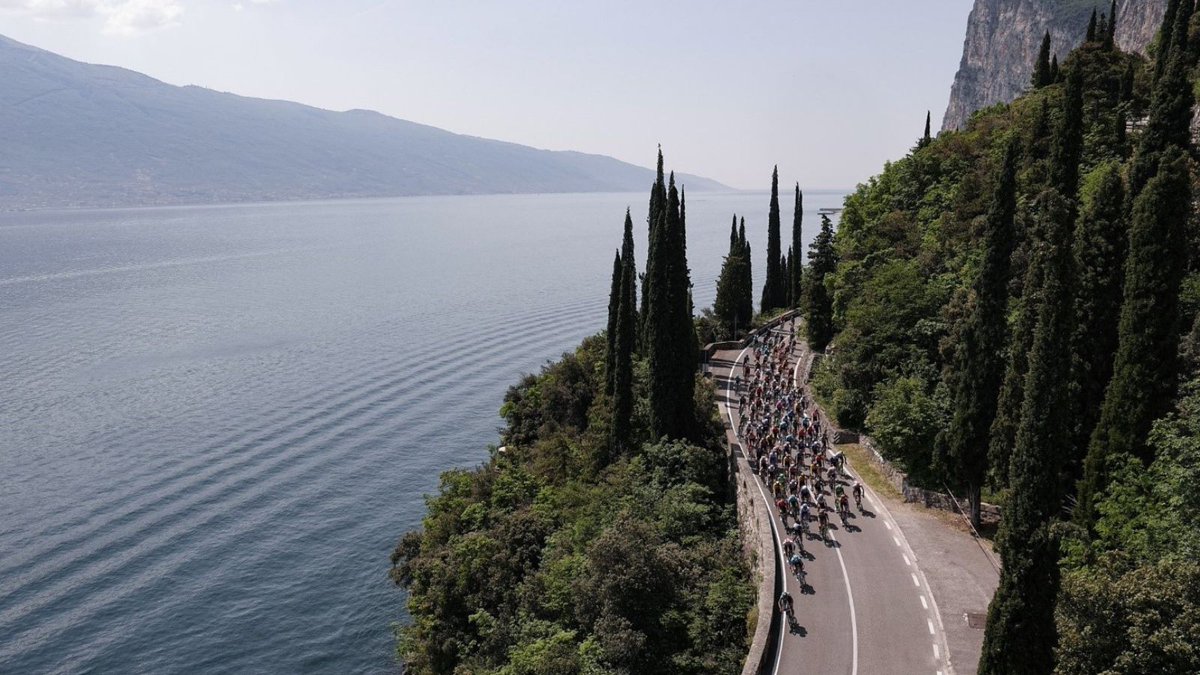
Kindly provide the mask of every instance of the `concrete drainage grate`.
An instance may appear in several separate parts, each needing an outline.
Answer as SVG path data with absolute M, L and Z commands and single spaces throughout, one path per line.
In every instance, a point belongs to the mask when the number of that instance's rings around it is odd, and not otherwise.
M 968 612 L 964 614 L 968 625 L 971 629 L 984 629 L 986 625 L 986 613 L 982 612 Z

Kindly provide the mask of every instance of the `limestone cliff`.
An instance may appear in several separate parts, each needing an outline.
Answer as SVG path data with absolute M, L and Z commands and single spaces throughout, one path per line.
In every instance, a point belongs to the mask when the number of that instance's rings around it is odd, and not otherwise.
M 1053 50 L 1061 61 L 1069 51 L 1083 40 L 1089 15 L 1094 7 L 1105 13 L 1110 8 L 1109 0 L 975 0 L 968 22 L 962 59 L 951 90 L 950 99 L 943 121 L 942 130 L 960 128 L 975 110 L 997 103 L 1010 101 L 1028 87 L 1033 65 L 1044 33 L 1049 29 Z M 1123 50 L 1143 52 L 1156 34 L 1168 0 L 1118 0 L 1116 41 Z

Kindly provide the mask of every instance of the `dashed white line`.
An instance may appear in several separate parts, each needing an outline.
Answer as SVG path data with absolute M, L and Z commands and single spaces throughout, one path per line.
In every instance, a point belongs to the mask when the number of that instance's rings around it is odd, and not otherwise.
M 892 526 L 889 522 L 885 521 L 884 523 L 886 527 L 888 530 L 892 530 Z
M 899 540 L 896 536 L 892 536 L 893 540 L 896 546 L 900 548 L 901 544 Z
M 924 595 L 919 596 L 922 605 L 925 610 L 928 610 L 928 604 Z
M 935 629 L 933 623 L 931 619 L 927 619 L 927 624 L 929 632 L 931 635 L 935 635 Z
M 905 562 L 906 566 L 911 566 L 911 563 L 912 564 L 907 555 L 903 554 L 902 555 L 902 556 Z
M 920 585 L 919 579 L 915 573 L 914 572 L 911 576 L 915 586 L 919 587 Z
M 938 644 L 934 642 L 933 647 L 935 658 L 935 660 L 940 660 L 940 649 Z M 938 675 L 942 675 L 942 671 L 937 671 Z

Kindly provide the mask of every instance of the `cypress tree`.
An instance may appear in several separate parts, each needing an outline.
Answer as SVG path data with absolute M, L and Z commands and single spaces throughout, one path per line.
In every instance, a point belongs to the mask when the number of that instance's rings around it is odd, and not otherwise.
M 754 315 L 753 281 L 752 268 L 752 249 L 746 237 L 744 217 L 740 219 L 739 231 L 740 249 L 744 257 L 745 263 L 743 270 L 743 281 L 741 287 L 741 298 L 739 318 L 743 324 L 748 326 Z
M 1069 457 L 1068 481 L 1077 480 L 1082 470 L 1081 463 L 1102 404 L 1106 387 L 1111 377 L 1118 336 L 1117 329 L 1121 307 L 1127 235 L 1124 217 L 1124 189 L 1119 162 L 1101 164 L 1089 175 L 1074 238 L 1072 255 L 1075 273 L 1075 328 L 1072 340 L 1071 448 L 1076 452 Z
M 965 488 L 970 505 L 972 520 L 978 527 L 980 520 L 981 489 L 988 469 L 988 434 L 996 414 L 997 400 L 1004 373 L 1003 351 L 1006 331 L 1008 287 L 1016 205 L 1016 179 L 1019 149 L 1018 140 L 1013 135 L 1006 148 L 1002 163 L 995 176 L 992 197 L 983 228 L 984 258 L 972 290 L 974 303 L 961 331 L 956 352 L 945 379 L 951 392 L 953 411 L 950 425 L 938 448 L 937 462 Z
M 1041 88 L 1051 83 L 1050 58 L 1050 49 L 1051 43 L 1049 31 L 1046 31 L 1043 38 L 1035 64 L 1034 71 L 1031 80 L 1033 88 Z
M 652 240 L 654 227 L 664 216 L 666 200 L 666 186 L 664 172 L 664 164 L 661 146 L 659 146 L 657 159 L 656 180 L 652 187 L 650 195 L 647 219 L 648 240 Z M 637 332 L 639 347 L 643 347 L 645 343 L 646 321 L 649 312 L 648 303 L 648 277 L 642 276 L 642 293 Z M 646 267 L 648 272 L 650 266 L 650 261 L 648 257 Z M 648 256 L 651 249 L 648 247 Z
M 722 325 L 723 335 L 737 337 L 739 329 L 747 327 L 747 319 L 742 316 L 741 308 L 744 292 L 742 288 L 745 277 L 744 268 L 746 264 L 737 234 L 736 215 L 731 230 L 729 251 L 723 263 L 717 283 L 717 291 L 714 303 L 714 313 Z
M 1154 83 L 1160 78 L 1165 69 L 1171 48 L 1171 43 L 1174 36 L 1177 16 L 1181 0 L 1168 0 L 1163 20 L 1158 33 L 1155 60 Z
M 1097 41 L 1097 11 L 1094 7 L 1087 27 L 1085 42 L 1090 43 Z
M 1136 197 L 1158 168 L 1164 152 L 1172 146 L 1183 148 L 1189 147 L 1191 114 L 1193 99 L 1192 87 L 1188 79 L 1188 28 L 1193 8 L 1192 0 L 1180 0 L 1175 12 L 1173 31 L 1164 23 L 1161 34 L 1172 33 L 1169 50 L 1159 55 L 1160 63 L 1166 61 L 1166 66 L 1154 85 L 1146 124 L 1130 170 L 1129 197 Z
M 1187 263 L 1187 224 L 1191 203 L 1189 164 L 1185 151 L 1175 147 L 1166 153 L 1157 174 L 1134 201 L 1125 269 L 1125 280 L 1118 331 L 1118 345 L 1111 379 L 1106 390 L 1098 422 L 1092 434 L 1079 491 L 1076 522 L 1089 528 L 1095 521 L 1095 505 L 1107 488 L 1109 467 L 1113 461 L 1133 456 L 1147 462 L 1153 457 L 1144 440 L 1152 422 L 1169 411 L 1177 379 L 1180 311 L 1179 294 Z
M 1110 10 L 1108 17 L 1107 29 L 1104 36 L 1104 46 L 1106 50 L 1111 51 L 1115 48 L 1115 36 L 1117 20 L 1117 5 L 1116 0 L 1112 0 Z
M 795 189 L 795 199 L 791 249 L 792 253 L 789 278 L 790 284 L 789 294 L 791 307 L 799 307 L 802 294 L 803 268 L 802 247 L 803 196 L 797 182 Z
M 996 539 L 1003 563 L 999 587 L 990 603 L 979 674 L 1052 673 L 1057 639 L 1054 610 L 1058 587 L 1058 543 L 1051 530 L 1052 520 L 1061 507 L 1059 473 L 1066 437 L 1063 407 L 1066 402 L 1069 348 L 1067 332 L 1062 329 L 1070 320 L 1070 234 L 1072 222 L 1068 200 L 1049 189 L 1039 197 L 1044 243 L 1035 253 L 1033 265 L 1042 268 L 1042 301 L 1039 305 L 1015 446 L 1011 458 L 1009 482 L 1011 490 Z
M 615 375 L 616 343 L 616 327 L 621 295 L 621 280 L 623 269 L 620 251 L 617 251 L 614 260 L 609 301 L 606 340 L 606 349 L 605 390 L 606 394 L 612 395 L 612 387 Z
M 1050 75 L 1049 77 L 1050 83 L 1056 83 L 1060 81 L 1061 73 L 1059 65 L 1056 54 L 1052 56 L 1050 68 Z
M 931 113 L 927 109 L 927 114 L 925 122 L 923 137 L 918 141 L 917 146 L 918 149 L 924 148 L 930 144 L 932 140 L 931 135 Z
M 647 270 L 649 302 L 646 332 L 650 375 L 650 420 L 653 437 L 688 438 L 694 423 L 694 384 L 697 349 L 693 320 L 689 308 L 689 283 L 679 197 L 672 172 L 670 177 L 664 213 L 655 226 L 648 257 L 654 262 Z
M 833 226 L 828 216 L 822 215 L 820 231 L 810 246 L 808 281 L 806 287 L 807 326 L 808 342 L 814 352 L 823 352 L 833 338 L 833 321 L 832 300 L 825 286 L 826 277 L 836 271 L 837 259 L 834 243 Z
M 1083 118 L 1083 82 L 1082 67 L 1078 64 L 1068 72 L 1063 105 L 1063 117 L 1055 135 L 1051 155 L 1051 187 L 1057 190 L 1060 195 L 1073 202 L 1078 191 L 1079 167 L 1083 146 L 1084 123 Z
M 783 288 L 779 263 L 781 258 L 780 214 L 778 198 L 778 175 L 777 166 L 773 169 L 768 221 L 768 239 L 766 255 L 766 277 L 761 297 L 760 311 L 766 313 L 777 308 L 782 307 L 784 303 L 780 301 L 780 290 Z
M 613 417 L 610 444 L 614 456 L 627 448 L 630 440 L 634 399 L 633 386 L 633 364 L 637 325 L 637 306 L 636 289 L 637 281 L 631 216 L 627 208 L 621 254 L 622 268 L 620 299 L 616 329 L 617 336 L 615 344 L 616 356 L 613 383 Z

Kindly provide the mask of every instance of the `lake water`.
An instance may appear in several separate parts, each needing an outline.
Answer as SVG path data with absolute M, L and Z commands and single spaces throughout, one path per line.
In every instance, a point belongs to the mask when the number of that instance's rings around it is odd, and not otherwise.
M 391 550 L 401 533 L 418 525 L 440 470 L 479 463 L 497 437 L 500 401 L 509 384 L 604 327 L 613 252 L 619 245 L 625 207 L 633 206 L 639 256 L 644 256 L 646 194 L 451 197 L 0 215 L 0 672 L 203 673 L 396 672 L 391 622 L 404 621 L 403 596 L 386 578 Z M 689 259 L 698 307 L 711 305 L 732 212 L 746 215 L 759 285 L 764 272 L 767 194 L 688 194 Z M 806 194 L 805 245 L 818 228 L 817 208 L 841 205 L 842 193 Z M 791 193 L 784 196 L 784 238 L 790 237 Z

